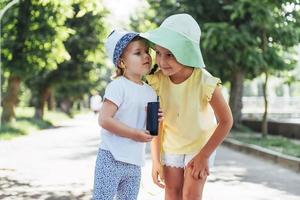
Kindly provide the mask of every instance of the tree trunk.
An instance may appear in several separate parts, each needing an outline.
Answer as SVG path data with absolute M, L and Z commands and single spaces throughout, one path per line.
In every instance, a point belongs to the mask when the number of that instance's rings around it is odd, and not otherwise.
M 44 109 L 48 96 L 49 98 L 50 93 L 50 89 L 48 88 L 44 89 L 43 89 L 38 93 L 40 94 L 38 98 L 38 102 L 36 106 L 35 107 L 35 111 L 34 118 L 39 119 L 43 119 L 44 113 Z
M 230 95 L 229 104 L 232 111 L 234 123 L 233 124 L 233 128 L 238 128 L 240 125 L 241 124 L 242 110 L 243 105 L 242 104 L 243 86 L 244 77 L 245 75 L 244 71 L 240 70 L 239 70 L 234 73 L 232 77 L 230 91 Z
M 55 103 L 56 105 L 55 101 L 55 97 L 52 90 L 50 90 L 49 96 L 47 100 L 47 104 L 48 110 L 54 110 L 55 108 Z
M 13 69 L 24 69 L 26 61 L 26 53 L 24 53 L 25 44 L 26 38 L 28 35 L 29 26 L 30 22 L 30 14 L 31 1 L 26 1 L 22 0 L 19 4 L 19 8 L 18 12 L 17 23 L 15 27 L 16 31 L 16 41 L 12 45 L 11 53 L 12 55 L 12 59 L 9 65 L 10 72 L 10 76 L 8 80 L 8 86 L 3 99 L 3 112 L 1 117 L 1 121 L 5 123 L 11 122 L 15 117 L 15 113 L 14 109 L 17 103 L 18 99 L 18 94 L 20 86 L 21 77 L 25 74 L 26 70 L 23 71 L 23 74 L 18 70 Z
M 68 98 L 64 98 L 60 103 L 60 107 L 62 111 L 70 116 L 73 116 L 71 115 L 72 101 Z
M 7 91 L 4 95 L 3 102 L 3 111 L 2 115 L 1 120 L 3 123 L 6 123 L 10 122 L 15 119 L 16 115 L 15 114 L 15 106 L 17 105 L 18 101 L 18 93 L 19 91 L 21 78 L 19 76 L 11 75 L 10 76 L 8 80 L 8 84 Z
M 268 108 L 267 89 L 268 75 L 268 66 L 265 66 L 264 72 L 265 76 L 265 81 L 263 85 L 263 89 L 264 103 L 264 112 L 262 120 L 262 128 L 261 126 L 262 132 L 262 136 L 265 137 L 267 136 L 268 128 L 268 122 L 267 118 Z M 265 54 L 267 50 L 268 41 L 267 38 L 266 32 L 264 29 L 262 32 L 262 45 L 261 43 L 263 53 Z
M 268 102 L 267 91 L 268 75 L 268 71 L 265 71 L 265 81 L 263 85 L 263 89 L 264 105 L 264 112 L 262 120 L 262 128 L 261 126 L 262 132 L 262 136 L 265 137 L 267 136 L 268 132 L 268 116 L 267 118 L 268 110 Z

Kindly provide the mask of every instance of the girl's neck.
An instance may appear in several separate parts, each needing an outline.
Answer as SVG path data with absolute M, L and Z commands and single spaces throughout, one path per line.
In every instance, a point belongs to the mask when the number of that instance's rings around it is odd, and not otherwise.
M 179 84 L 185 81 L 186 80 L 192 75 L 194 68 L 190 67 L 183 67 L 182 70 L 178 71 L 176 74 L 169 76 L 170 79 L 173 83 L 178 84 Z
M 127 79 L 137 84 L 142 85 L 143 85 L 143 83 L 140 76 L 130 75 L 125 73 L 123 76 Z

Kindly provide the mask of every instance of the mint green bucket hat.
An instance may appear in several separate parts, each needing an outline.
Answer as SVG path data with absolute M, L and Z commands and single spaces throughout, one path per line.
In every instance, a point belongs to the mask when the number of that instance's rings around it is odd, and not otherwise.
M 145 33 L 141 33 L 140 36 L 146 38 L 151 42 L 167 49 L 172 52 L 178 62 L 184 65 L 197 68 L 201 68 L 205 67 L 205 66 L 200 48 L 200 42 L 201 30 L 198 24 L 192 16 L 188 14 L 182 13 L 184 14 L 177 14 L 167 17 L 157 29 L 152 30 Z

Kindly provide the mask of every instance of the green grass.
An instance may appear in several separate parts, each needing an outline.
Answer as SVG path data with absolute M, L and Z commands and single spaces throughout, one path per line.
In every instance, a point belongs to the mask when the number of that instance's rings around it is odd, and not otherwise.
M 44 115 L 44 119 L 42 120 L 37 119 L 33 118 L 34 112 L 34 108 L 28 107 L 18 107 L 16 110 L 16 116 L 17 116 L 16 120 L 8 124 L 1 124 L 0 133 L 0 140 L 8 140 L 12 139 L 16 137 L 23 136 L 35 131 L 52 127 L 57 125 L 58 123 L 59 122 L 70 118 L 65 114 L 61 112 L 55 111 L 46 111 Z
M 265 138 L 263 138 L 260 134 L 253 132 L 236 132 L 234 131 L 228 136 L 244 143 L 252 144 L 256 145 L 279 152 L 283 154 L 292 156 L 300 158 L 300 141 L 296 142 L 295 140 L 280 136 L 277 136 L 269 135 Z

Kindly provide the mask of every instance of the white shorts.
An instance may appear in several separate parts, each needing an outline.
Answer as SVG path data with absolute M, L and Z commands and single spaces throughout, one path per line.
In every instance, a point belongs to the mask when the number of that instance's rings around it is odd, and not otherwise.
M 187 165 L 198 152 L 194 153 L 188 154 L 176 154 L 162 153 L 161 160 L 162 164 L 166 166 L 171 167 L 183 168 Z M 209 168 L 213 167 L 216 154 L 216 151 L 214 151 L 209 158 Z

